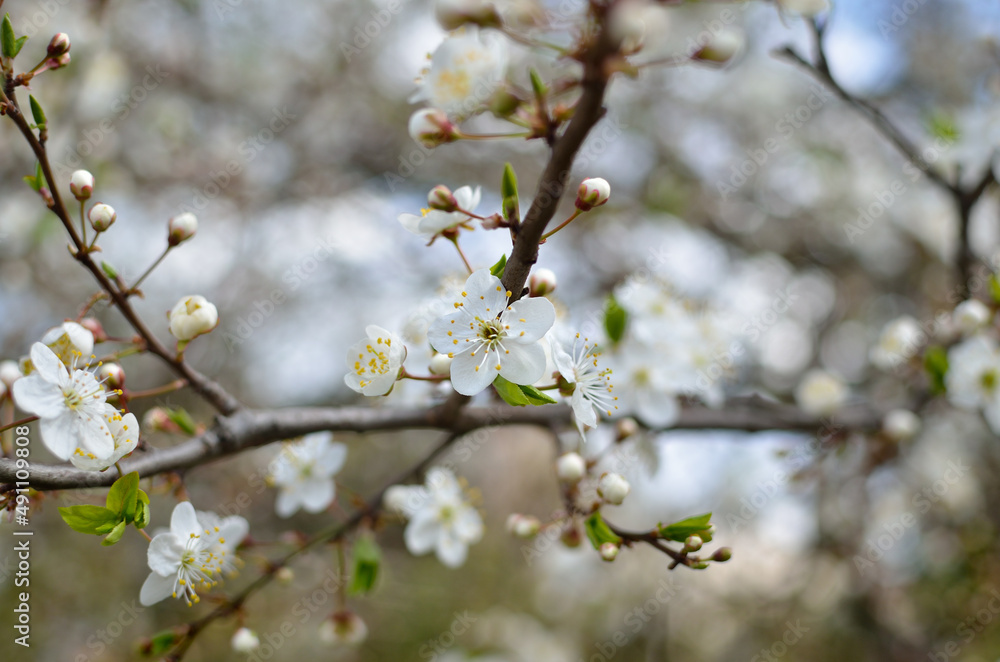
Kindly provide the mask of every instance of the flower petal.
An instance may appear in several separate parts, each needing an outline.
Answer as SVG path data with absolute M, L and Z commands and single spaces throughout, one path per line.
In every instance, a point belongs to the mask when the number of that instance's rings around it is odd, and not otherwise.
M 468 547 L 466 543 L 451 535 L 443 535 L 438 538 L 435 548 L 437 558 L 446 566 L 450 568 L 455 568 L 463 565 L 467 557 Z
M 154 537 L 147 550 L 147 560 L 149 568 L 155 573 L 164 577 L 176 575 L 185 548 L 180 538 L 172 533 L 161 533 Z
M 440 526 L 434 513 L 427 508 L 414 514 L 404 532 L 404 541 L 408 550 L 415 555 L 425 554 L 433 549 L 437 543 L 440 532 Z
M 334 481 L 329 478 L 320 478 L 316 477 L 303 482 L 299 492 L 299 497 L 303 507 L 307 512 L 316 513 L 323 511 L 332 503 L 335 497 L 335 488 Z
M 198 521 L 194 507 L 190 502 L 185 501 L 177 504 L 174 508 L 171 516 L 170 529 L 171 533 L 179 538 L 180 540 L 185 541 L 193 534 L 196 536 L 201 534 L 203 530 Z
M 64 377 L 69 374 L 66 368 L 55 353 L 43 343 L 37 342 L 32 345 L 30 352 L 30 356 L 32 364 L 37 372 L 44 380 L 55 384 L 60 383 L 60 378 Z
M 542 338 L 552 326 L 555 320 L 555 311 L 552 303 L 542 296 L 533 298 L 521 299 L 513 303 L 505 313 L 503 317 L 504 324 L 509 327 L 507 332 L 509 339 L 522 343 L 532 343 Z
M 283 518 L 287 518 L 294 514 L 301 506 L 300 492 L 297 484 L 293 484 L 279 491 L 275 504 L 276 513 Z
M 176 577 L 165 577 L 152 572 L 144 582 L 140 592 L 140 604 L 147 607 L 157 603 L 173 595 Z
M 318 474 L 325 476 L 331 476 L 340 471 L 347 457 L 347 445 L 337 442 L 333 442 L 317 457 L 315 466 Z
M 499 374 L 506 379 L 514 384 L 529 385 L 539 380 L 544 374 L 546 362 L 544 351 L 540 344 L 535 343 L 530 345 L 508 344 L 505 352 L 500 354 L 499 360 L 501 367 Z
M 53 418 L 58 416 L 66 410 L 65 399 L 57 385 L 47 381 L 38 373 L 21 378 L 14 382 L 12 389 L 14 400 L 21 409 L 43 418 Z
M 466 505 L 459 510 L 454 523 L 454 532 L 460 539 L 467 543 L 474 543 L 479 541 L 483 534 L 484 528 L 482 520 L 478 511 L 471 506 Z
M 464 395 L 474 395 L 482 391 L 493 382 L 497 373 L 495 369 L 496 361 L 496 353 L 479 351 L 474 357 L 471 353 L 464 353 L 456 356 L 452 362 L 450 374 L 452 385 L 456 391 Z M 492 355 L 494 361 L 488 361 Z M 500 374 L 504 374 L 501 369 Z
M 77 426 L 78 419 L 72 411 L 68 410 L 65 414 L 54 418 L 42 418 L 39 423 L 39 427 L 42 439 L 46 447 L 59 459 L 68 460 L 80 443 Z
M 466 307 L 469 312 L 480 309 L 484 309 L 482 317 L 487 320 L 487 314 L 492 314 L 491 317 L 495 317 L 503 311 L 507 304 L 508 297 L 500 279 L 493 275 L 489 269 L 480 269 L 471 274 L 465 284 L 465 293 Z

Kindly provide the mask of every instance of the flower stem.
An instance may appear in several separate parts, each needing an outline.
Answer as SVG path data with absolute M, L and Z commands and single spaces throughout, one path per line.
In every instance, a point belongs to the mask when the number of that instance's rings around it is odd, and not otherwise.
M 23 419 L 18 420 L 6 425 L 0 427 L 0 432 L 3 432 L 12 428 L 32 422 L 38 420 L 38 416 L 30 416 Z
M 550 237 L 574 220 L 583 213 L 582 210 L 576 209 L 572 215 L 553 230 L 547 233 L 543 234 L 539 241 L 540 244 L 545 241 Z
M 179 379 L 162 386 L 141 391 L 128 392 L 122 396 L 130 400 L 148 397 L 152 397 L 172 392 L 184 388 L 188 384 L 187 380 Z
M 80 213 L 81 235 L 81 241 L 82 245 L 86 246 L 87 240 L 85 212 L 85 201 L 80 199 Z
M 434 382 L 447 380 L 449 377 L 445 375 L 432 375 L 426 376 L 414 375 L 406 372 L 404 367 L 402 372 L 401 379 L 410 379 L 420 381 L 434 381 Z
M 152 542 L 152 538 L 150 537 L 148 533 L 141 529 L 136 529 L 148 542 Z
M 132 286 L 129 291 L 133 292 L 138 289 L 139 286 L 143 281 L 161 262 L 173 247 L 168 245 L 163 252 L 154 262 L 138 279 Z
M 460 246 L 458 240 L 457 236 L 453 237 L 447 237 L 453 243 L 469 273 L 472 274 L 474 270 L 471 265 Z
M 462 132 L 457 132 L 458 138 L 466 140 L 493 140 L 515 138 L 521 138 L 530 137 L 532 134 L 531 130 L 526 132 L 522 132 L 509 134 L 470 134 Z

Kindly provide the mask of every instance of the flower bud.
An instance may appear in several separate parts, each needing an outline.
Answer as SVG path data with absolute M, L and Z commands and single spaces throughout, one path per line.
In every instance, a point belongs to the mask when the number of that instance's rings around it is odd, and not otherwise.
M 198 222 L 195 215 L 187 212 L 185 212 L 168 220 L 168 245 L 175 246 L 192 237 L 196 234 L 198 227 Z
M 117 216 L 115 210 L 109 205 L 102 203 L 97 203 L 91 207 L 88 214 L 88 218 L 92 227 L 98 232 L 105 232 L 115 221 Z
M 66 33 L 58 33 L 52 37 L 47 48 L 47 54 L 51 57 L 57 57 L 69 51 L 71 46 L 70 39 Z
M 734 57 L 741 49 L 743 45 L 743 36 L 735 31 L 727 30 L 712 37 L 710 41 L 692 55 L 692 59 L 713 64 L 724 64 Z
M 607 562 L 611 562 L 615 560 L 620 550 L 620 546 L 612 542 L 606 542 L 600 545 L 599 552 L 602 559 Z
M 455 30 L 467 24 L 473 24 L 482 27 L 497 27 L 502 25 L 502 20 L 493 4 L 482 0 L 436 0 L 435 5 L 435 17 L 443 29 L 447 31 Z
M 98 370 L 96 375 L 98 380 L 106 384 L 108 388 L 112 390 L 121 388 L 125 382 L 125 374 L 121 366 L 117 363 L 112 362 L 110 363 L 103 363 Z
M 160 407 L 154 407 L 147 411 L 143 418 L 143 428 L 155 431 L 174 433 L 179 432 L 180 428 L 172 420 L 164 408 Z
M 108 338 L 107 334 L 99 320 L 92 317 L 88 317 L 80 320 L 79 324 L 91 333 L 95 344 L 106 342 Z
M 8 388 L 10 388 L 16 380 L 21 378 L 22 374 L 17 362 L 12 360 L 5 360 L 0 363 L 0 383 L 2 383 Z
M 456 128 L 443 110 L 432 108 L 426 108 L 416 111 L 411 117 L 408 124 L 409 134 L 415 141 L 429 148 L 433 148 L 443 144 L 457 140 L 459 136 Z
M 48 70 L 55 70 L 68 65 L 71 60 L 71 55 L 67 52 L 58 56 L 49 58 L 45 61 L 45 65 Z
M 630 485 L 624 477 L 616 473 L 606 473 L 601 478 L 598 484 L 597 493 L 606 502 L 612 505 L 620 505 L 624 500 L 630 491 Z
M 286 566 L 284 566 L 275 571 L 275 579 L 279 582 L 286 585 L 291 583 L 294 579 L 294 572 Z
M 625 440 L 638 433 L 640 428 L 639 425 L 635 419 L 631 417 L 625 417 L 616 422 L 616 441 L 620 442 Z
M 729 561 L 732 557 L 732 552 L 731 548 L 727 547 L 722 547 L 715 551 L 711 559 L 716 562 L 725 562 Z
M 258 649 L 260 645 L 259 639 L 255 632 L 245 627 L 241 627 L 236 631 L 231 639 L 231 646 L 234 652 L 247 654 L 251 653 Z
M 541 297 L 554 291 L 557 285 L 557 281 L 555 273 L 548 269 L 544 268 L 539 268 L 534 271 L 529 278 L 529 297 Z
M 560 538 L 563 545 L 569 548 L 577 548 L 582 544 L 584 536 L 579 526 L 574 523 L 570 523 L 562 532 Z
M 429 368 L 430 372 L 435 375 L 445 376 L 450 375 L 451 366 L 453 359 L 445 354 L 435 354 L 431 360 Z
M 507 224 L 499 213 L 495 213 L 492 215 L 481 220 L 481 225 L 484 230 L 492 230 L 507 226 Z
M 520 538 L 529 539 L 537 535 L 541 528 L 541 523 L 536 517 L 515 513 L 509 516 L 506 523 L 507 531 L 516 537 Z
M 78 201 L 83 201 L 89 199 L 92 195 L 95 183 L 94 177 L 89 171 L 83 170 L 78 170 L 72 173 L 70 181 L 70 190 Z
M 168 314 L 170 333 L 180 340 L 188 341 L 200 335 L 210 332 L 218 325 L 219 319 L 216 307 L 201 296 L 197 295 L 182 297 Z
M 955 309 L 953 313 L 953 321 L 956 327 L 965 335 L 971 335 L 978 331 L 989 323 L 992 317 L 992 311 L 983 303 L 976 299 L 969 299 L 959 304 Z
M 453 212 L 457 210 L 459 206 L 458 202 L 450 189 L 443 185 L 437 185 L 428 193 L 428 204 L 430 208 L 446 212 Z
M 692 535 L 687 538 L 684 545 L 683 550 L 686 553 L 695 552 L 701 549 L 703 545 L 703 541 L 702 538 L 696 535 Z
M 586 474 L 586 461 L 577 453 L 571 452 L 565 454 L 558 458 L 557 463 L 557 475 L 560 481 L 568 485 L 576 485 Z
M 589 178 L 582 181 L 579 187 L 576 203 L 576 207 L 583 211 L 588 211 L 595 207 L 600 206 L 606 203 L 610 196 L 610 185 L 604 178 Z
M 883 430 L 888 437 L 895 441 L 906 441 L 911 439 L 918 434 L 922 426 L 920 418 L 914 413 L 908 410 L 902 409 L 897 409 L 889 412 L 885 417 L 883 421 Z
M 323 642 L 337 646 L 357 646 L 364 642 L 368 634 L 368 630 L 363 620 L 351 611 L 337 611 L 319 626 L 319 637 Z

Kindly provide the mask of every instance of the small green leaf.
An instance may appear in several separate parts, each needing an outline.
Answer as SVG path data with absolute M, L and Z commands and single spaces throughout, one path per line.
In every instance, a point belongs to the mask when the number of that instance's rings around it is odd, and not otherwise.
M 106 261 L 101 261 L 101 268 L 105 275 L 112 280 L 117 280 L 118 274 L 115 268 Z
M 25 35 L 15 40 L 14 51 L 13 56 L 17 56 L 23 47 L 24 43 L 25 43 L 29 37 Z
M 988 282 L 989 292 L 992 298 L 996 302 L 1000 302 L 1000 282 L 995 274 L 990 276 L 990 278 Z
M 121 538 L 125 530 L 127 524 L 123 519 L 114 527 L 101 543 L 104 546 L 111 546 L 118 542 Z
M 151 514 L 148 497 L 141 489 L 138 494 L 139 498 L 136 509 L 136 514 L 133 523 L 137 529 L 144 529 L 149 523 Z
M 536 70 L 532 68 L 528 70 L 535 97 L 543 100 L 548 93 L 547 87 Z
M 507 259 L 505 255 L 502 255 L 499 261 L 490 268 L 490 273 L 494 276 L 502 279 L 504 274 Z
M 87 534 L 99 534 L 106 533 L 114 528 L 120 519 L 116 513 L 106 508 L 94 505 L 77 505 L 79 506 L 60 507 L 59 512 L 62 518 L 73 530 Z
M 30 175 L 23 177 L 23 181 L 25 181 L 34 191 L 38 192 L 40 187 L 35 177 Z
M 609 542 L 619 544 L 623 541 L 620 537 L 613 533 L 603 519 L 599 511 L 592 514 L 584 523 L 586 534 L 595 549 L 599 549 L 602 544 Z
M 134 518 L 136 506 L 139 481 L 139 476 L 137 472 L 131 472 L 115 481 L 110 489 L 106 499 L 106 508 L 116 513 L 124 519 L 130 521 Z
M 960 136 L 960 132 L 954 118 L 948 113 L 941 111 L 936 111 L 927 120 L 927 129 L 932 136 L 951 142 L 955 142 Z
M 519 222 L 519 210 L 517 178 L 513 168 L 510 163 L 506 163 L 505 166 L 501 184 L 501 190 L 503 201 L 503 213 L 504 217 L 509 223 L 516 224 Z
M 662 538 L 679 542 L 685 542 L 689 536 L 697 535 L 706 543 L 711 542 L 712 538 L 710 523 L 712 512 L 700 515 L 691 517 L 666 526 L 659 526 L 659 533 Z
M 41 130 L 45 129 L 47 121 L 44 111 L 39 103 L 33 95 L 29 95 L 29 100 L 33 118 L 37 127 Z
M 946 351 L 943 347 L 934 345 L 927 348 L 924 354 L 924 366 L 928 374 L 931 381 L 932 391 L 937 394 L 946 393 L 946 388 L 945 377 L 949 368 L 948 357 Z
M 519 388 L 528 401 L 529 404 L 534 405 L 555 404 L 557 401 L 533 386 L 527 385 L 519 385 Z
M 518 386 L 498 375 L 493 383 L 494 388 L 500 397 L 508 404 L 515 406 L 525 406 L 529 404 L 528 399 Z
M 9 14 L 5 14 L 4 18 L 0 24 L 0 48 L 3 56 L 8 57 L 14 57 L 19 49 L 17 45 L 17 41 L 12 24 L 10 20 Z
M 197 428 L 195 422 L 186 410 L 182 408 L 172 409 L 167 408 L 165 411 L 168 417 L 173 422 L 186 434 L 193 436 L 197 433 Z
M 149 641 L 147 646 L 144 646 L 142 652 L 148 656 L 156 656 L 165 653 L 175 646 L 180 638 L 178 634 L 172 630 L 167 630 L 155 634 Z
M 381 551 L 371 534 L 365 533 L 356 540 L 352 552 L 353 567 L 349 592 L 353 595 L 369 593 L 374 587 L 379 575 L 381 559 Z
M 608 336 L 612 343 L 617 344 L 623 338 L 627 324 L 627 312 L 618 303 L 612 294 L 608 300 L 605 309 L 604 325 Z

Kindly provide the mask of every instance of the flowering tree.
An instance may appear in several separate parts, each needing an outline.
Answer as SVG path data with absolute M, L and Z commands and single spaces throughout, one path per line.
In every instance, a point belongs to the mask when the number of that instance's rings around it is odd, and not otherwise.
M 107 559 L 145 549 L 148 577 L 129 588 L 145 609 L 175 598 L 194 610 L 183 622 L 162 623 L 138 645 L 143 654 L 180 661 L 212 624 L 227 623 L 233 649 L 264 660 L 281 647 L 248 627 L 258 595 L 274 582 L 291 582 L 295 565 L 310 556 L 333 568 L 335 605 L 323 610 L 318 637 L 351 648 L 378 636 L 357 613 L 392 567 L 383 548 L 397 526 L 410 555 L 432 555 L 448 569 L 459 568 L 483 548 L 488 522 L 458 460 L 509 429 L 532 428 L 552 438 L 556 451 L 544 474 L 560 499 L 555 511 L 506 512 L 506 530 L 533 556 L 546 538 L 605 562 L 650 550 L 661 567 L 705 582 L 742 549 L 736 534 L 757 513 L 732 508 L 721 520 L 708 503 L 620 519 L 616 508 L 632 501 L 634 466 L 655 463 L 654 441 L 669 430 L 791 431 L 808 449 L 795 477 L 805 481 L 828 463 L 866 478 L 904 453 L 934 411 L 972 412 L 1000 435 L 1000 359 L 994 319 L 1000 292 L 993 264 L 975 245 L 973 215 L 996 186 L 991 162 L 970 175 L 908 136 L 887 113 L 841 84 L 827 57 L 827 31 L 832 11 L 825 1 L 739 3 L 681 50 L 663 28 L 681 2 L 593 1 L 553 12 L 532 3 L 436 2 L 435 19 L 446 32 L 418 81 L 406 130 L 424 154 L 461 148 L 462 186 L 432 185 L 423 209 L 398 210 L 398 226 L 435 252 L 436 280 L 463 271 L 422 305 L 403 296 L 396 305 L 416 308 L 399 327 L 374 310 L 355 321 L 355 344 L 311 350 L 344 355 L 343 383 L 360 398 L 336 406 L 253 406 L 198 365 L 212 358 L 197 351 L 213 339 L 231 351 L 250 337 L 225 324 L 227 305 L 176 290 L 163 334 L 142 313 L 144 292 L 171 258 L 199 242 L 199 209 L 182 210 L 170 218 L 154 259 L 133 278 L 117 267 L 113 236 L 128 217 L 100 199 L 113 190 L 83 167 L 60 174 L 48 145 L 61 119 L 47 110 L 46 85 L 70 64 L 70 36 L 56 33 L 36 66 L 24 67 L 31 50 L 13 12 L 3 19 L 1 108 L 7 137 L 21 136 L 22 148 L 10 150 L 29 188 L 69 239 L 69 254 L 57 256 L 92 281 L 92 294 L 51 317 L 48 330 L 17 349 L 24 357 L 0 364 L 4 440 L 0 479 L 12 528 L 25 527 L 48 496 L 88 489 L 98 503 L 59 504 L 59 516 L 84 541 L 100 535 Z M 640 87 L 650 73 L 686 67 L 705 77 L 731 75 L 747 46 L 728 25 L 751 4 L 804 31 L 810 46 L 787 45 L 774 53 L 816 80 L 816 110 L 834 96 L 903 157 L 913 180 L 937 189 L 952 207 L 955 240 L 948 310 L 929 326 L 908 313 L 891 316 L 870 348 L 839 326 L 828 351 L 802 349 L 833 315 L 834 286 L 800 255 L 801 275 L 783 261 L 786 285 L 777 297 L 755 254 L 674 229 L 669 249 L 600 280 L 597 302 L 575 297 L 559 269 L 537 265 L 560 242 L 582 242 L 614 205 L 627 217 L 628 201 L 618 203 L 615 170 L 596 171 L 586 146 L 607 122 L 614 88 Z M 291 528 L 268 541 L 245 508 L 215 508 L 192 495 L 212 474 L 188 471 L 263 447 L 274 447 L 249 484 L 273 489 L 276 516 L 325 524 Z M 386 480 L 368 480 L 381 471 L 345 471 L 358 447 L 353 436 L 389 433 L 396 444 L 430 429 L 438 439 L 408 466 L 396 467 L 398 450 L 365 459 L 400 471 Z M 531 159 L 509 158 L 493 182 L 478 172 L 476 151 L 496 144 L 529 146 Z M 888 205 L 879 194 L 843 231 L 849 244 L 866 235 Z M 838 554 L 862 574 L 876 562 L 860 539 L 842 540 Z M 669 269 L 687 259 L 707 271 L 713 262 L 731 262 L 717 284 Z M 719 204 L 736 196 L 748 176 L 741 163 L 710 192 Z M 893 659 L 906 659 L 923 645 L 902 636 L 881 634 Z M 622 225 L 620 236 L 595 239 L 607 250 L 650 239 Z M 770 137 L 748 155 L 751 171 L 763 166 L 781 145 Z M 125 370 L 159 379 L 142 390 L 127 386 Z M 485 235 L 494 255 L 470 254 L 466 247 Z M 288 270 L 282 279 L 295 290 L 311 270 Z M 269 317 L 286 295 L 278 289 L 258 312 Z M 782 319 L 802 297 L 808 302 L 794 322 Z M 953 133 L 940 117 L 935 129 L 939 143 Z M 384 177 L 392 191 L 407 179 L 397 171 Z M 806 121 L 791 113 L 786 125 L 790 135 Z M 221 584 L 247 564 L 249 579 Z M 364 47 L 341 44 L 347 62 Z M 180 393 L 193 394 L 187 407 L 169 399 Z M 394 273 L 374 258 L 362 267 Z M 31 629 L 25 624 L 17 644 L 28 646 Z M 384 288 L 406 287 L 405 272 Z

